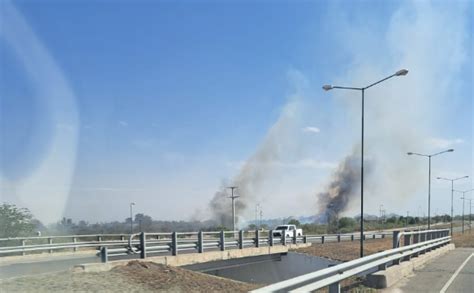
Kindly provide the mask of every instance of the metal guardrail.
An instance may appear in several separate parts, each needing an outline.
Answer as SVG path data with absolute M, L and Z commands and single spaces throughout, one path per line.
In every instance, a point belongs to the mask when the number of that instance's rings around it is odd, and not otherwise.
M 318 243 L 349 241 L 359 240 L 359 235 L 351 234 L 310 235 L 287 237 L 272 237 L 272 230 L 259 230 L 257 231 L 220 231 L 198 232 L 152 233 L 146 233 L 146 245 L 148 254 L 165 253 L 176 253 L 190 251 L 201 252 L 212 249 L 222 249 L 222 242 L 225 250 L 252 247 L 279 245 L 286 245 L 292 243 Z M 141 233 L 137 234 L 106 234 L 72 235 L 29 237 L 0 238 L 0 256 L 21 255 L 46 252 L 52 253 L 71 250 L 75 252 L 79 250 L 95 248 L 99 251 L 107 246 L 110 257 L 131 254 L 141 254 L 140 249 L 142 247 L 140 237 Z M 392 232 L 368 232 L 363 236 L 367 239 L 376 239 L 391 236 Z M 173 237 L 176 238 L 176 249 L 173 248 Z M 224 243 L 222 238 L 221 233 L 224 233 Z M 201 245 L 199 236 L 203 239 Z M 242 232 L 242 239 L 239 238 Z M 258 245 L 256 239 L 258 237 Z
M 448 236 L 450 233 L 450 229 L 433 229 L 431 230 L 405 231 L 394 231 L 393 238 L 393 248 L 400 247 L 400 241 L 403 235 L 404 241 L 405 246 L 416 243 L 421 242 L 432 239 Z
M 127 246 L 119 248 L 102 247 L 98 253 L 101 257 L 102 262 L 108 262 L 110 257 L 124 256 L 132 254 L 138 255 L 143 259 L 150 255 L 165 254 L 170 254 L 175 256 L 182 252 L 194 252 L 201 253 L 211 250 L 217 250 L 224 251 L 230 249 L 241 249 L 251 247 L 257 247 L 294 244 L 307 243 L 321 243 L 330 242 L 353 241 L 359 238 L 354 234 L 318 235 L 308 235 L 298 236 L 294 230 L 293 237 L 287 237 L 285 233 L 280 237 L 275 237 L 272 230 L 265 230 L 245 231 L 242 230 L 238 231 L 184 232 L 160 233 L 139 233 L 130 235 Z M 378 239 L 393 235 L 393 232 L 373 232 L 364 234 L 365 239 Z
M 31 237 L 0 238 L 0 256 L 15 255 L 20 254 L 24 255 L 28 252 L 32 253 L 37 252 L 47 252 L 52 253 L 61 250 L 70 250 L 77 251 L 82 248 L 99 248 L 103 246 L 116 246 L 125 245 L 128 243 L 127 239 L 130 235 L 126 234 L 94 234 L 92 235 L 71 235 Z M 21 245 L 11 245 L 12 242 Z
M 431 239 L 424 238 L 424 241 L 400 247 L 370 255 L 365 257 L 337 265 L 311 273 L 300 276 L 251 291 L 255 293 L 270 292 L 309 292 L 327 287 L 329 287 L 329 293 L 335 292 L 339 293 L 341 289 L 340 282 L 350 277 L 370 274 L 378 271 L 387 269 L 388 266 L 400 264 L 401 261 L 410 260 L 411 256 L 416 256 L 445 245 L 451 241 L 451 237 L 448 229 L 448 236 L 445 236 L 445 230 L 432 230 L 428 231 L 404 232 L 406 236 L 417 235 L 432 235 Z M 393 241 L 398 238 L 398 234 Z

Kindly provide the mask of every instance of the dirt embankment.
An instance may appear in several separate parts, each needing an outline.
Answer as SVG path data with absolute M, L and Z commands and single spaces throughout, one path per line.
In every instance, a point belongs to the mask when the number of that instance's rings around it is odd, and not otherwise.
M 453 237 L 453 241 L 456 247 L 474 247 L 474 230 L 472 231 L 471 231 L 467 229 L 466 230 L 464 234 L 460 233 L 454 233 Z
M 183 269 L 177 267 L 173 267 L 147 262 L 130 261 L 127 265 L 115 268 L 109 272 L 93 273 L 82 273 L 64 272 L 24 277 L 0 281 L 0 287 L 2 292 L 247 292 L 260 286 L 208 275 Z

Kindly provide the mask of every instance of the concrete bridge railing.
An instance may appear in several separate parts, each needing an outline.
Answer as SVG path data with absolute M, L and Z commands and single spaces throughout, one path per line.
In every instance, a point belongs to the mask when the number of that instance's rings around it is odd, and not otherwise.
M 284 233 L 282 237 L 273 237 L 273 230 L 265 231 L 260 230 L 250 231 L 241 231 L 183 232 L 161 233 L 146 233 L 144 232 L 130 235 L 129 242 L 127 246 L 111 248 L 106 246 L 102 247 L 99 253 L 103 262 L 108 262 L 110 257 L 119 257 L 134 254 L 143 259 L 149 256 L 153 256 L 166 254 L 175 256 L 183 252 L 188 252 L 201 253 L 212 250 L 214 251 L 218 250 L 223 251 L 231 249 L 242 249 L 252 247 L 261 247 L 266 246 L 271 247 L 277 245 L 316 243 L 351 241 L 359 239 L 355 234 L 317 235 L 308 235 L 298 236 L 295 230 L 292 237 L 287 237 Z M 363 234 L 365 239 L 370 239 L 385 238 L 385 236 L 392 236 L 392 232 L 376 232 Z
M 272 233 L 268 230 L 253 231 L 226 231 L 192 232 L 146 233 L 146 243 L 150 248 L 148 253 L 176 253 L 190 251 L 200 252 L 211 249 L 230 249 L 277 245 L 285 245 L 291 243 L 320 243 L 359 240 L 359 234 L 340 234 L 308 235 L 279 238 L 271 237 Z M 52 253 L 70 251 L 75 252 L 85 250 L 100 250 L 107 247 L 111 256 L 122 253 L 133 254 L 140 254 L 140 248 L 142 244 L 139 234 L 125 234 L 106 234 L 72 235 L 30 237 L 0 238 L 0 257 L 44 253 Z M 378 239 L 392 236 L 392 232 L 385 232 L 368 232 L 364 234 L 364 239 Z M 173 238 L 179 244 L 173 250 Z M 200 245 L 199 236 L 203 240 Z M 221 240 L 222 236 L 225 241 Z M 238 238 L 242 235 L 242 239 Z
M 363 276 L 398 267 L 403 262 L 408 261 L 412 258 L 431 251 L 448 245 L 451 240 L 451 236 L 443 230 L 430 230 L 426 231 L 404 232 L 405 236 L 416 235 L 425 235 L 424 240 L 414 243 L 407 241 L 406 245 L 377 253 L 330 267 L 267 286 L 251 291 L 256 293 L 265 292 L 311 292 L 328 287 L 330 293 L 337 293 L 341 292 L 341 287 L 340 283 L 344 280 L 356 276 Z M 394 231 L 394 242 L 399 239 L 397 231 Z

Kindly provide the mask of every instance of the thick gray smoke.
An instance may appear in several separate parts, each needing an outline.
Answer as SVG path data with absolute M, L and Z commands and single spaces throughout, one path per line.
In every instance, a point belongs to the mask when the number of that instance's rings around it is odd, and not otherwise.
M 319 215 L 325 215 L 326 219 L 330 220 L 338 217 L 340 213 L 344 211 L 350 202 L 353 196 L 360 194 L 360 158 L 354 154 L 346 157 L 340 164 L 332 176 L 326 191 L 322 192 L 317 195 L 320 208 Z
M 222 225 L 226 227 L 232 227 L 232 213 L 231 206 L 230 191 L 226 190 L 226 186 L 223 185 L 215 194 L 209 205 L 212 212 L 212 219 L 218 224 Z M 240 197 L 235 200 L 236 222 L 238 222 L 239 218 L 238 216 L 246 207 L 245 201 L 241 200 Z M 240 193 L 236 190 L 234 190 L 234 195 L 239 195 Z

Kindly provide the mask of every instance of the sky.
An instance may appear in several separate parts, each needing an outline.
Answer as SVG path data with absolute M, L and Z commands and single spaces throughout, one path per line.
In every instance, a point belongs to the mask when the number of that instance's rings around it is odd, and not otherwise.
M 410 70 L 407 76 L 393 78 L 366 91 L 365 155 L 368 161 L 366 213 L 377 214 L 381 204 L 390 213 L 427 214 L 428 162 L 426 158 L 407 156 L 406 152 L 434 153 L 449 148 L 456 150 L 432 159 L 432 214 L 450 211 L 450 184 L 434 177 L 474 176 L 473 123 L 473 4 L 469 1 L 225 1 L 2 1 L 0 10 L 0 200 L 28 208 L 43 222 L 52 223 L 63 217 L 94 222 L 126 219 L 131 201 L 135 203 L 134 210 L 162 220 L 203 220 L 211 217 L 209 202 L 222 187 L 244 178 L 253 180 L 250 191 L 240 200 L 247 200 L 247 208 L 239 212 L 241 222 L 252 219 L 255 204 L 261 204 L 264 218 L 314 215 L 318 210 L 317 194 L 325 190 L 342 160 L 360 148 L 360 92 L 322 91 L 322 84 L 335 84 L 359 87 L 369 84 L 404 68 Z M 456 181 L 456 190 L 472 189 L 472 179 Z M 358 213 L 358 199 L 354 198 L 346 212 L 350 216 Z M 462 202 L 456 194 L 454 211 L 459 214 Z

